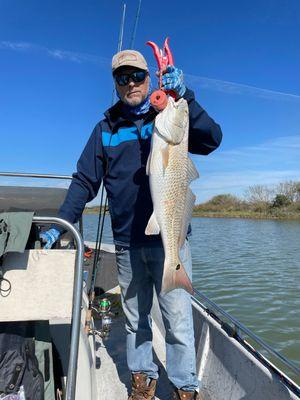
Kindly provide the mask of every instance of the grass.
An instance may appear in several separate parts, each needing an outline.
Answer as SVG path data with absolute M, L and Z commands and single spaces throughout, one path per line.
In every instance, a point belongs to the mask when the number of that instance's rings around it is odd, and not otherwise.
M 193 217 L 223 218 L 234 218 L 257 219 L 268 219 L 281 220 L 285 219 L 290 220 L 300 220 L 300 202 L 284 207 L 273 207 L 269 204 L 249 204 L 241 202 L 237 204 L 222 204 L 216 205 L 208 201 L 208 202 L 194 206 Z M 99 206 L 96 207 L 86 207 L 83 214 L 99 214 Z
M 200 210 L 196 208 L 193 212 L 193 217 L 197 217 L 220 218 L 234 218 L 257 219 L 281 219 L 296 220 L 300 220 L 300 212 L 295 212 L 283 211 L 274 213 L 268 212 L 264 212 L 249 210 L 240 211 L 236 210 L 222 210 L 214 211 L 204 210 Z

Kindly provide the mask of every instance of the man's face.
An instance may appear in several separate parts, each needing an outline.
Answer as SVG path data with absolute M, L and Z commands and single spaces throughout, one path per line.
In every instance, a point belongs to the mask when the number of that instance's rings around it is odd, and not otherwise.
M 148 94 L 149 88 L 149 75 L 147 74 L 145 78 L 142 82 L 134 82 L 132 78 L 130 78 L 127 84 L 123 86 L 119 85 L 115 79 L 116 88 L 119 94 L 121 101 L 133 107 L 137 106 L 143 102 L 146 98 Z M 122 67 L 117 71 L 115 75 L 122 75 L 124 74 L 129 75 L 137 71 L 142 71 L 134 67 L 127 66 L 129 67 Z

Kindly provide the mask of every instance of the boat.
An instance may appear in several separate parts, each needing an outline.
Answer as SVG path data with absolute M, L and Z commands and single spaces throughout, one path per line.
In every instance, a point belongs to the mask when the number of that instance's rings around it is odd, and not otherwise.
M 2 264 L 3 278 L 11 284 L 9 295 L 0 297 L 0 329 L 5 324 L 42 324 L 47 328 L 51 375 L 56 377 L 51 384 L 51 395 L 48 390 L 47 400 L 126 400 L 130 389 L 130 375 L 126 363 L 124 316 L 120 304 L 120 291 L 118 285 L 114 245 L 85 242 L 82 236 L 83 221 L 75 226 L 57 216 L 58 210 L 66 194 L 66 189 L 54 188 L 0 186 L 0 212 L 34 212 L 31 226 L 45 228 L 54 223 L 62 226 L 68 231 L 52 250 L 42 249 L 35 229 L 30 230 L 32 236 L 24 253 L 8 252 Z M 299 368 L 277 352 L 201 292 L 197 290 L 192 298 L 197 360 L 197 374 L 203 385 L 202 389 L 206 400 L 283 400 L 300 398 L 300 387 L 267 357 L 271 355 L 300 377 Z M 165 369 L 166 358 L 164 340 L 164 328 L 157 301 L 154 297 L 152 312 L 154 353 L 161 370 L 156 399 L 165 400 L 170 399 L 171 389 Z M 35 178 L 72 179 L 68 176 L 8 173 L 3 172 L 0 176 Z M 111 306 L 102 311 L 100 302 L 105 299 L 109 300 Z M 98 257 L 97 275 L 93 266 L 93 257 Z M 108 315 L 111 319 L 106 325 L 103 320 Z M 95 295 L 91 301 L 91 288 Z

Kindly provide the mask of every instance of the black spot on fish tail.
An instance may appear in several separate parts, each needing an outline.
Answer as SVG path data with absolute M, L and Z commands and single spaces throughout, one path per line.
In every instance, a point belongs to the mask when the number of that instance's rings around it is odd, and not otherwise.
M 183 265 L 179 263 L 179 264 L 176 265 L 175 269 L 167 268 L 164 269 L 164 272 L 162 282 L 162 287 L 161 289 L 163 293 L 166 293 L 170 291 L 175 289 L 180 288 L 184 289 L 191 294 L 195 293 L 194 292 L 191 281 L 190 280 L 187 274 Z

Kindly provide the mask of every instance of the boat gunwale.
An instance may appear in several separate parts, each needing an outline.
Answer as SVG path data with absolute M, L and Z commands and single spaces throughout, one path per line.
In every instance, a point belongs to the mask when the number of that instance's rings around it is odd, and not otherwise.
M 198 290 L 195 290 L 195 293 L 200 296 L 219 312 L 226 318 L 227 318 L 234 324 L 234 328 L 223 320 L 194 296 L 191 295 L 193 306 L 197 305 L 220 325 L 220 328 L 229 336 L 237 341 L 237 342 L 266 367 L 273 372 L 287 385 L 290 390 L 298 396 L 300 395 L 300 386 L 282 371 L 260 352 L 249 343 L 239 334 L 239 330 L 242 331 L 253 340 L 260 345 L 267 351 L 272 354 L 297 374 L 300 376 L 300 370 L 290 361 L 273 349 L 250 330 L 224 310 Z

